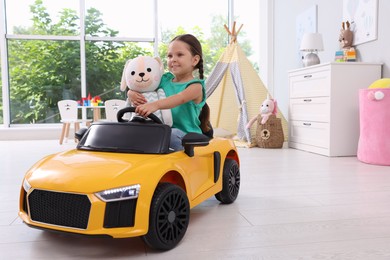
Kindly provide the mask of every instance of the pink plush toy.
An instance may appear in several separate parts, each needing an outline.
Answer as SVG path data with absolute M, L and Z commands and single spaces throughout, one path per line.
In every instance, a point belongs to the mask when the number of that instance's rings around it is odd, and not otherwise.
M 269 118 L 270 115 L 276 115 L 277 113 L 277 102 L 275 99 L 271 99 L 270 100 L 269 95 L 267 95 L 267 99 L 263 101 L 263 102 L 260 108 L 260 113 L 262 120 L 261 119 L 261 124 L 265 124 Z M 258 116 L 254 116 L 247 124 L 246 127 L 249 128 L 253 125 L 253 123 L 257 121 Z
M 390 122 L 390 88 L 372 88 L 368 89 L 360 89 L 359 91 L 360 133 L 358 145 L 357 157 L 360 161 L 371 164 L 384 165 L 390 166 L 390 140 L 389 136 Z

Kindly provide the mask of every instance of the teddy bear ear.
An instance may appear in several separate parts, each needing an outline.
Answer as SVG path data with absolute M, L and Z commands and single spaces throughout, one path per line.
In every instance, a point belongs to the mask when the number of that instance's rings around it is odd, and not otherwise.
M 127 85 L 126 82 L 126 69 L 128 65 L 132 60 L 133 59 L 129 59 L 126 63 L 123 70 L 122 75 L 120 87 L 121 92 L 122 91 L 126 90 Z
M 159 68 L 162 75 L 164 71 L 164 69 L 163 63 L 160 57 L 154 57 L 154 58 L 159 64 Z

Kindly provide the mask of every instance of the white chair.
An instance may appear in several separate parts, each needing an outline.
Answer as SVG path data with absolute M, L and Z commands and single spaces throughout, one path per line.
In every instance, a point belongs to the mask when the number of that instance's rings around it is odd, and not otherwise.
M 92 121 L 93 120 L 87 119 L 78 119 L 78 105 L 77 101 L 73 100 L 62 100 L 57 103 L 60 114 L 61 119 L 60 121 L 63 125 L 59 143 L 62 144 L 65 136 L 66 137 L 68 138 L 70 126 L 72 124 L 74 124 L 74 131 L 77 132 L 80 128 L 80 123 L 84 123 L 89 127 Z
M 126 102 L 125 100 L 115 99 L 109 99 L 111 100 L 106 100 L 104 104 L 105 104 L 105 110 L 106 120 L 104 121 L 117 122 L 117 112 L 121 109 L 125 107 L 126 107 Z

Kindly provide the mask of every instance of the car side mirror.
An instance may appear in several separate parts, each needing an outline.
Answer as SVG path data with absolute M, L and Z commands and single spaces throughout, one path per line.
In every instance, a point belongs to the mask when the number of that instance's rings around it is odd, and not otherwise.
M 75 134 L 75 137 L 79 142 L 85 134 L 88 129 L 89 128 L 82 128 L 78 130 Z
M 210 138 L 202 134 L 194 133 L 189 133 L 185 135 L 182 140 L 182 144 L 184 148 L 184 152 L 190 157 L 193 157 L 194 155 L 194 147 L 201 146 L 206 146 L 209 144 Z

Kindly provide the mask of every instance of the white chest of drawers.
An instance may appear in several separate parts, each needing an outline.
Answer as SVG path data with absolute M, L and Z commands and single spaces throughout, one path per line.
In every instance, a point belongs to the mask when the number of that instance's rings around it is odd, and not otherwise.
M 374 81 L 381 78 L 381 64 L 373 63 L 352 62 L 348 63 L 341 63 L 331 62 L 294 70 L 288 72 L 289 82 L 289 147 L 303 150 L 329 156 L 355 156 L 357 152 L 358 141 L 359 137 L 359 114 L 358 89 L 367 88 Z

